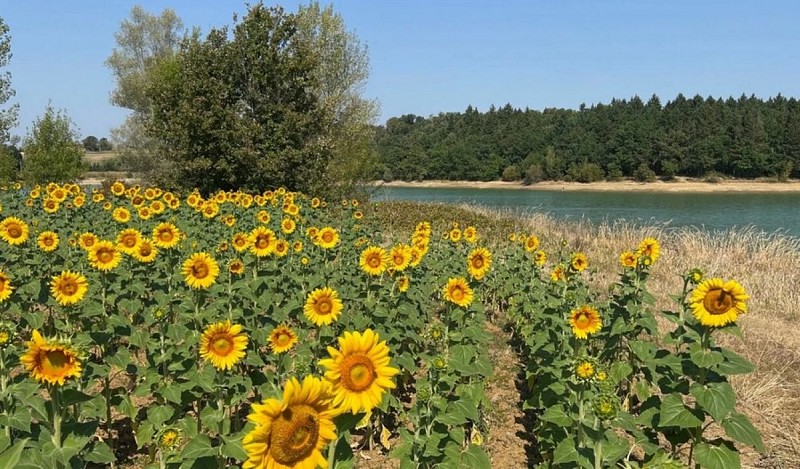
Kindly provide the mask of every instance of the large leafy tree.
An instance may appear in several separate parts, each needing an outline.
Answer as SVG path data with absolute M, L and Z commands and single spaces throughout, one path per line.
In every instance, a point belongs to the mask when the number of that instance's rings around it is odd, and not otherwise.
M 83 160 L 84 150 L 81 144 L 77 143 L 78 135 L 74 128 L 73 124 L 65 112 L 55 110 L 49 105 L 43 116 L 35 121 L 31 132 L 24 140 L 24 159 L 22 173 L 22 178 L 29 183 L 64 182 L 73 182 L 78 180 L 85 172 L 87 168 Z
M 159 62 L 148 88 L 147 97 L 152 106 L 151 116 L 145 123 L 149 135 L 160 144 L 159 149 L 170 164 L 168 179 L 160 181 L 170 186 L 197 187 L 206 192 L 218 189 L 249 189 L 258 191 L 283 185 L 294 190 L 317 191 L 325 186 L 323 176 L 330 153 L 330 142 L 324 138 L 324 131 L 331 118 L 318 98 L 315 70 L 319 62 L 308 42 L 299 40 L 297 33 L 297 17 L 278 8 L 267 8 L 260 4 L 250 7 L 245 17 L 231 28 L 212 29 L 204 39 L 190 38 L 184 42 L 179 53 L 173 59 Z
M 315 93 L 323 110 L 327 115 L 326 122 L 330 123 L 324 130 L 324 138 L 329 145 L 330 157 L 327 163 L 324 177 L 329 195 L 343 195 L 354 190 L 363 180 L 373 175 L 377 161 L 373 140 L 374 131 L 372 125 L 377 118 L 378 106 L 376 101 L 367 99 L 363 96 L 369 73 L 369 58 L 367 48 L 353 32 L 347 30 L 344 20 L 330 5 L 323 8 L 317 1 L 306 5 L 301 5 L 297 13 L 297 40 L 302 42 L 317 55 L 317 65 L 313 72 Z
M 11 180 L 15 178 L 17 165 L 11 146 L 6 145 L 10 137 L 9 131 L 17 124 L 18 105 L 13 105 L 6 109 L 0 109 L 0 180 L 5 181 Z M 7 66 L 12 56 L 11 49 L 11 40 L 8 27 L 0 16 L 0 70 Z M 11 87 L 11 76 L 9 72 L 0 73 L 0 105 L 5 104 L 10 98 L 14 96 L 14 91 Z
M 150 114 L 151 104 L 147 92 L 153 72 L 161 61 L 171 59 L 178 52 L 181 43 L 187 34 L 181 19 L 174 10 L 166 9 L 156 16 L 139 6 L 135 6 L 125 20 L 121 23 L 119 31 L 115 34 L 116 46 L 105 63 L 116 79 L 116 86 L 111 95 L 112 104 L 132 111 L 123 124 L 112 132 L 121 159 L 127 167 L 147 179 L 154 177 L 155 173 L 163 170 L 158 157 L 155 143 L 146 135 L 144 123 Z

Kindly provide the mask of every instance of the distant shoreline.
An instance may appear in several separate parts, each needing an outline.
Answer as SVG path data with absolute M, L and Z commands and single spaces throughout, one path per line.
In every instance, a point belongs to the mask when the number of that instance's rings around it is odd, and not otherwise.
M 679 178 L 669 182 L 659 181 L 647 183 L 626 180 L 624 181 L 584 183 L 556 181 L 546 181 L 526 186 L 518 182 L 491 181 L 487 182 L 479 181 L 451 181 L 435 180 L 411 182 L 399 181 L 386 182 L 382 181 L 375 181 L 370 184 L 376 187 L 440 188 L 483 189 L 531 190 L 546 191 L 626 192 L 700 193 L 740 192 L 745 193 L 800 193 L 800 180 L 792 180 L 785 182 L 773 182 L 754 180 L 725 180 L 715 183 Z

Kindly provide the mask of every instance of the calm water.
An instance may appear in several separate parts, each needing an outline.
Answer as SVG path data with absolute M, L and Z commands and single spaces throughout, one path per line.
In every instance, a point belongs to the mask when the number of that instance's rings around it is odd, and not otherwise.
M 796 237 L 800 235 L 800 193 L 723 193 L 713 194 L 613 192 L 544 191 L 501 189 L 440 189 L 418 188 L 378 188 L 373 195 L 372 200 L 401 200 L 452 203 L 456 204 L 465 203 L 506 210 L 512 210 L 521 214 L 532 211 L 549 213 L 552 217 L 575 220 L 583 218 L 596 222 L 622 219 L 638 223 L 667 223 L 671 227 L 681 227 L 690 226 L 712 231 L 724 230 L 751 225 L 768 233 L 779 231 Z

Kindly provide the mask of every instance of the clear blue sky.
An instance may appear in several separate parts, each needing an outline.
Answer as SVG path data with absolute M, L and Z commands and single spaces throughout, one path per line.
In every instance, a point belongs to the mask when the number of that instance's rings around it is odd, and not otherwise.
M 706 1 L 500 1 L 432 0 L 400 1 L 341 0 L 333 3 L 348 25 L 370 49 L 371 77 L 365 94 L 381 104 L 381 124 L 389 117 L 410 113 L 426 116 L 449 111 L 462 111 L 470 104 L 481 110 L 508 103 L 520 108 L 570 107 L 639 95 L 645 98 L 656 92 L 664 103 L 678 93 L 722 96 L 752 94 L 765 98 L 778 94 L 800 97 L 800 1 Z M 167 7 L 175 9 L 186 25 L 207 28 L 231 23 L 232 14 L 247 11 L 244 2 L 219 0 L 129 1 L 109 0 L 4 0 L 0 14 L 11 28 L 13 57 L 9 67 L 16 96 L 12 102 L 20 103 L 20 123 L 15 133 L 21 137 L 51 101 L 54 107 L 66 110 L 82 135 L 106 136 L 124 120 L 125 111 L 110 105 L 108 98 L 115 82 L 103 63 L 114 47 L 114 34 L 135 3 L 156 14 Z M 288 11 L 295 11 L 298 1 L 281 3 Z

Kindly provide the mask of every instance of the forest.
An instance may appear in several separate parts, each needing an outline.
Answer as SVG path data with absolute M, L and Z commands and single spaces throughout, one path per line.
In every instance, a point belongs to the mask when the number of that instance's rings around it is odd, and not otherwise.
M 376 127 L 375 142 L 380 161 L 377 178 L 387 180 L 521 180 L 528 185 L 545 179 L 584 182 L 630 178 L 646 181 L 684 176 L 714 181 L 724 177 L 747 178 L 771 178 L 782 181 L 800 176 L 800 101 L 779 95 L 764 100 L 754 96 L 722 99 L 697 95 L 691 98 L 680 95 L 665 104 L 655 94 L 645 103 L 638 95 L 628 99 L 614 99 L 608 104 L 580 105 L 578 109 L 550 108 L 539 110 L 513 108 L 510 104 L 482 112 L 470 105 L 464 112 L 449 112 L 427 117 L 410 114 L 388 119 L 385 125 Z

